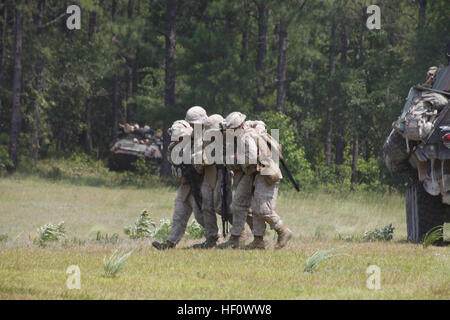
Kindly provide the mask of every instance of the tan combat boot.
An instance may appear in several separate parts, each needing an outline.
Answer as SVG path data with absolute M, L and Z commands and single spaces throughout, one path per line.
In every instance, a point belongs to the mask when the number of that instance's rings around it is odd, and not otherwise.
M 279 249 L 283 248 L 292 237 L 293 234 L 291 230 L 284 226 L 283 225 L 280 229 L 276 230 L 278 237 L 276 245 L 275 244 L 275 249 Z
M 248 245 L 243 248 L 246 250 L 261 249 L 265 249 L 267 246 L 267 244 L 263 236 L 254 236 L 254 240 Z
M 239 248 L 239 237 L 241 236 L 237 236 L 231 235 L 229 240 L 228 241 L 217 246 L 217 248 L 221 249 L 230 248 L 230 247 L 234 249 Z
M 245 227 L 239 238 L 240 243 L 241 242 L 244 242 L 249 239 L 252 233 L 251 229 L 247 226 L 249 225 L 245 225 Z
M 175 244 L 167 240 L 167 241 L 162 243 L 155 241 L 152 243 L 153 247 L 154 247 L 158 250 L 163 250 L 175 248 Z

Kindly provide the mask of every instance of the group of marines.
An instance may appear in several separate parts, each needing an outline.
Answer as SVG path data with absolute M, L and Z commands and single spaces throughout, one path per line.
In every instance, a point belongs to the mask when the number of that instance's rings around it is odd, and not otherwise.
M 292 237 L 293 233 L 285 226 L 275 210 L 279 186 L 282 176 L 277 159 L 273 157 L 274 151 L 281 152 L 280 147 L 274 139 L 267 133 L 265 124 L 261 121 L 246 121 L 246 116 L 239 112 L 232 112 L 225 119 L 220 115 L 216 114 L 209 116 L 202 107 L 196 106 L 188 109 L 185 120 L 176 120 L 169 130 L 171 142 L 168 148 L 168 159 L 172 166 L 172 175 L 180 183 L 175 201 L 170 234 L 165 242 L 153 242 L 153 246 L 159 250 L 174 248 L 183 237 L 192 211 L 196 220 L 204 229 L 205 241 L 192 247 L 206 249 L 217 247 L 222 248 L 265 249 L 270 243 L 265 237 L 267 223 L 278 235 L 275 249 L 283 248 Z M 223 145 L 227 147 L 230 140 L 245 147 L 241 160 L 236 161 L 236 148 L 233 144 L 234 155 L 230 158 L 234 161 L 212 161 L 204 155 L 208 145 L 215 142 L 213 138 L 208 141 L 203 141 L 200 150 L 180 148 L 183 139 L 193 139 L 195 129 L 200 127 L 205 136 L 223 137 Z M 223 216 L 226 212 L 226 221 L 231 224 L 230 237 L 227 242 L 221 241 L 216 214 Z M 188 164 L 176 162 L 176 157 L 184 152 L 190 152 L 192 157 L 199 156 L 200 161 Z M 240 247 L 250 234 L 250 229 L 254 239 L 250 244 Z M 187 168 L 193 169 L 193 174 L 186 174 Z M 257 155 L 256 161 L 252 161 L 252 152 Z M 199 188 L 194 187 L 195 180 L 198 181 Z M 218 132 L 224 135 L 214 136 Z M 236 188 L 232 196 L 233 185 Z

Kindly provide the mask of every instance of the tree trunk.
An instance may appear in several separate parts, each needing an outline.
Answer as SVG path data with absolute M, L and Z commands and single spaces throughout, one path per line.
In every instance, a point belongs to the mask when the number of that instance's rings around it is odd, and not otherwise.
M 268 6 L 262 2 L 258 6 L 258 34 L 257 57 L 256 71 L 257 73 L 257 97 L 255 107 L 255 112 L 262 112 L 264 108 L 262 101 L 264 95 L 266 66 L 267 44 Z
M 126 113 L 126 122 L 128 123 L 132 123 L 133 121 L 133 107 L 131 101 L 133 94 L 133 64 L 134 66 L 132 59 L 126 57 L 127 82 L 127 92 Z
M 12 106 L 11 129 L 10 136 L 9 155 L 13 165 L 13 170 L 15 171 L 17 167 L 17 160 L 19 144 L 19 135 L 21 127 L 21 116 L 20 111 L 21 105 L 22 61 L 22 51 L 23 29 L 23 16 L 22 9 L 20 6 L 16 8 L 15 16 L 16 14 L 15 23 L 15 43 L 14 62 L 13 85 L 13 97 Z
M 242 33 L 241 48 L 240 60 L 244 63 L 247 59 L 248 49 L 248 36 L 249 16 L 249 12 L 248 1 L 244 0 L 244 7 L 245 15 Z
M 134 0 L 128 0 L 128 4 L 127 11 L 129 20 L 130 19 L 132 19 L 134 10 Z
M 33 103 L 33 117 L 31 121 L 31 125 L 30 142 L 31 146 L 30 151 L 30 156 L 36 164 L 39 158 L 40 140 L 40 132 L 41 128 L 40 119 L 40 97 L 43 91 L 42 84 L 43 60 L 41 55 L 40 48 L 38 48 L 37 58 L 33 65 L 32 69 L 36 75 L 35 84 L 36 97 Z M 38 14 L 33 21 L 35 29 L 35 37 L 39 40 L 40 28 L 42 25 L 43 17 L 43 13 L 45 4 L 45 0 L 40 0 L 38 3 Z
M 419 34 L 422 32 L 425 26 L 426 22 L 426 9 L 428 1 L 429 0 L 416 0 L 419 6 L 418 19 L 418 26 Z
M 115 21 L 115 17 L 117 13 L 117 0 L 112 0 L 112 8 L 111 12 L 112 16 L 112 20 L 113 22 Z
M 134 61 L 133 72 L 133 82 L 134 80 L 133 88 L 133 92 L 135 95 L 138 91 L 139 79 L 138 69 L 139 71 L 139 61 L 140 49 L 139 45 L 136 49 L 135 57 Z
M 358 137 L 357 133 L 356 133 L 353 140 L 353 153 L 352 166 L 351 185 L 351 190 L 354 190 L 355 184 L 357 183 L 358 177 L 358 162 L 359 148 Z
M 327 129 L 325 141 L 325 149 L 326 165 L 331 167 L 332 163 L 332 145 L 333 123 L 333 110 L 332 103 L 331 99 L 328 100 L 327 115 L 327 123 L 326 127 Z M 330 42 L 329 49 L 329 74 L 330 78 L 334 77 L 335 73 L 335 66 L 336 54 L 335 49 L 336 45 L 336 23 L 333 15 L 333 17 L 331 28 Z
M 38 58 L 38 60 L 35 65 L 34 69 L 36 74 L 36 85 L 35 89 L 37 93 L 37 95 L 33 103 L 33 117 L 31 127 L 30 139 L 31 145 L 31 157 L 36 164 L 39 159 L 40 139 L 40 132 L 41 128 L 40 119 L 41 121 L 40 113 L 41 115 L 40 108 L 40 96 L 42 93 L 42 75 L 43 65 L 42 60 Z
M 97 24 L 97 12 L 93 11 L 91 12 L 89 12 L 89 29 L 88 34 L 90 41 L 92 37 L 96 32 Z
M 0 68 L 0 86 L 3 79 L 4 70 L 6 59 L 6 38 L 8 23 L 7 24 L 8 14 L 8 9 L 6 0 L 3 0 L 3 14 L 2 35 L 1 55 Z
M 126 57 L 127 82 L 127 91 L 126 114 L 126 122 L 128 123 L 132 123 L 133 121 L 133 106 L 131 102 L 131 101 L 133 94 L 133 81 L 134 77 L 133 75 L 134 67 L 134 63 L 132 58 Z M 134 7 L 134 1 L 132 0 L 128 0 L 128 8 L 127 6 L 128 19 L 131 20 L 133 19 Z
M 116 140 L 118 136 L 118 132 L 119 110 L 119 79 L 118 72 L 116 71 L 113 76 L 113 85 L 112 83 L 113 88 L 112 92 L 113 108 L 113 123 L 112 134 L 113 140 Z M 112 22 L 116 21 L 115 20 L 116 15 L 117 11 L 117 0 L 113 0 L 112 5 Z
M 343 136 L 344 136 L 344 128 L 345 126 L 343 114 L 340 110 L 336 110 L 337 112 L 336 130 L 335 145 L 335 164 L 342 165 L 344 161 L 344 154 L 345 144 Z M 341 56 L 340 60 L 341 68 L 344 69 L 347 65 L 347 58 L 348 42 L 347 27 L 343 23 L 341 33 Z
M 176 40 L 176 18 L 177 0 L 166 0 L 165 21 L 165 94 L 164 101 L 168 113 L 175 105 L 175 68 L 174 63 Z M 163 160 L 161 168 L 161 175 L 166 177 L 170 175 L 170 165 L 167 159 L 168 150 L 168 146 L 170 142 L 170 138 L 167 132 L 168 125 L 166 120 L 164 120 L 163 131 L 163 147 L 162 154 Z
M 358 169 L 359 147 L 359 122 L 360 106 L 356 105 L 354 111 L 354 123 L 353 127 L 354 131 L 353 136 L 354 134 L 353 141 L 353 151 L 352 168 L 351 185 L 351 189 L 354 190 L 354 187 L 358 180 Z M 366 18 L 365 11 L 363 11 L 362 20 L 361 26 L 362 26 L 359 42 L 359 59 L 357 63 L 358 66 L 362 73 L 363 69 L 365 60 L 365 47 L 364 45 L 366 29 L 365 24 Z
M 286 66 L 287 38 L 288 34 L 286 29 L 281 20 L 280 20 L 278 25 L 278 29 L 279 45 L 278 50 L 277 73 L 277 101 L 276 110 L 283 113 L 285 112 L 286 88 Z
M 87 154 L 91 154 L 93 149 L 92 130 L 92 105 L 90 93 L 86 100 L 85 107 L 85 120 L 86 124 L 85 139 L 85 151 Z M 88 30 L 89 42 L 91 42 L 92 38 L 96 31 L 97 19 L 97 13 L 94 11 L 89 12 L 89 28 Z
M 420 68 L 423 64 L 423 61 L 426 56 L 426 49 L 427 39 L 425 39 L 426 14 L 426 9 L 428 0 L 416 0 L 419 7 L 418 10 L 418 14 L 417 37 L 417 43 L 415 51 L 415 56 L 416 66 Z
M 329 71 L 330 77 L 333 77 L 335 73 L 336 55 L 336 23 L 333 18 L 331 29 L 330 41 L 329 50 Z
M 341 35 L 341 56 L 340 63 L 342 68 L 345 68 L 347 65 L 347 58 L 348 42 L 348 38 L 347 27 L 344 23 L 342 26 Z
M 93 149 L 92 134 L 92 103 L 88 96 L 86 103 L 86 135 L 85 146 L 85 150 L 87 154 L 91 154 Z
M 115 72 L 113 78 L 113 93 L 112 91 L 113 99 L 113 130 L 112 134 L 113 136 L 113 140 L 117 139 L 118 135 L 118 131 L 119 111 L 119 95 L 118 82 L 119 82 L 118 78 L 118 74 L 119 73 Z

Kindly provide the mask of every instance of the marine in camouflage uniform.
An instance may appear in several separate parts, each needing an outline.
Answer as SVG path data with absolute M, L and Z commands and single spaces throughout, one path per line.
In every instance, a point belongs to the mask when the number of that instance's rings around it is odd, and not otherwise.
M 239 248 L 239 235 L 242 231 L 249 211 L 244 209 L 247 205 L 251 207 L 253 218 L 253 229 L 254 239 L 252 243 L 245 247 L 245 249 L 266 249 L 267 243 L 264 239 L 266 227 L 266 223 L 278 233 L 278 239 L 275 248 L 283 248 L 292 237 L 292 233 L 288 228 L 284 226 L 281 219 L 275 211 L 276 201 L 278 194 L 279 183 L 282 177 L 278 164 L 273 161 L 271 157 L 271 153 L 266 139 L 268 135 L 265 130 L 257 129 L 249 125 L 245 125 L 245 120 L 246 116 L 238 112 L 233 112 L 226 119 L 226 128 L 235 130 L 237 140 L 241 139 L 245 146 L 245 162 L 240 165 L 232 165 L 235 175 L 240 176 L 236 191 L 232 203 L 231 208 L 233 215 L 233 223 L 230 240 L 221 247 L 226 247 Z M 252 154 L 257 156 L 257 161 L 252 162 Z M 236 131 L 238 128 L 243 130 Z
M 205 148 L 215 140 L 211 139 L 211 141 L 205 141 L 202 150 L 202 164 L 193 165 L 199 174 L 203 174 L 204 178 L 201 186 L 202 204 L 202 212 L 204 224 L 206 241 L 202 243 L 192 246 L 196 248 L 206 249 L 215 247 L 219 238 L 216 212 L 221 214 L 222 206 L 222 195 L 223 165 L 216 164 L 214 157 L 205 153 Z M 204 123 L 205 134 L 212 137 L 221 136 L 220 125 L 224 120 L 222 116 L 216 114 L 207 118 Z M 232 178 L 230 172 L 227 172 L 227 207 L 231 202 L 232 189 L 231 184 Z
M 181 239 L 185 233 L 188 221 L 193 211 L 196 220 L 201 226 L 205 228 L 204 217 L 192 194 L 192 189 L 189 183 L 182 173 L 180 168 L 172 164 L 172 174 L 177 180 L 181 182 L 177 194 L 174 205 L 174 210 L 172 218 L 172 226 L 171 231 L 166 241 L 162 243 L 156 241 L 151 244 L 158 250 L 174 248 Z M 192 127 L 196 124 L 201 124 L 207 117 L 206 111 L 200 107 L 196 106 L 189 109 L 187 112 L 185 120 L 180 120 L 176 121 L 169 130 L 171 136 L 180 137 L 185 137 L 192 136 L 193 132 Z M 171 154 L 175 147 L 180 141 L 172 141 L 168 148 L 168 160 L 172 163 L 172 158 Z

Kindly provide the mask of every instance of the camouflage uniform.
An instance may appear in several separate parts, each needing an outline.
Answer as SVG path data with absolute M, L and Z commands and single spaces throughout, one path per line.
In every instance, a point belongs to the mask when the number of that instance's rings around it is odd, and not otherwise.
M 244 123 L 245 116 L 239 113 L 232 113 L 227 118 L 227 127 L 234 129 L 239 127 L 243 129 L 237 139 L 243 141 L 245 145 L 245 163 L 234 170 L 237 172 L 242 171 L 242 177 L 238 183 L 235 195 L 232 202 L 233 224 L 231 231 L 232 237 L 229 242 L 228 246 L 236 247 L 240 244 L 236 241 L 236 237 L 243 228 L 245 223 L 248 211 L 243 209 L 246 206 L 251 206 L 253 217 L 253 227 L 254 241 L 245 248 L 249 249 L 263 249 L 267 246 L 263 238 L 266 230 L 266 222 L 279 234 L 276 248 L 280 248 L 286 245 L 287 241 L 292 237 L 292 233 L 288 228 L 284 227 L 282 222 L 275 210 L 276 201 L 278 194 L 279 181 L 282 177 L 281 172 L 278 166 L 271 158 L 271 153 L 266 140 L 261 138 L 268 136 L 264 128 L 260 127 L 257 129 L 250 125 Z M 253 152 L 258 155 L 256 163 L 252 163 L 251 154 Z
M 222 248 L 230 247 L 235 248 L 239 248 L 239 236 L 243 233 L 251 204 L 253 180 L 253 174 L 250 172 L 245 172 L 243 166 L 235 162 L 234 164 L 227 163 L 226 167 L 233 172 L 233 184 L 236 188 L 230 207 L 230 211 L 232 218 L 231 236 L 229 240 L 220 246 Z M 236 129 L 241 128 L 245 132 L 251 129 L 243 127 L 243 124 L 246 116 L 238 112 L 232 112 L 226 119 L 226 125 L 227 129 Z M 248 148 L 245 149 L 249 152 Z
M 203 168 L 205 178 L 204 179 L 201 186 L 202 204 L 202 208 L 201 212 L 204 225 L 206 242 L 193 246 L 196 248 L 210 248 L 214 246 L 219 238 L 218 234 L 219 230 L 217 223 L 217 218 L 216 213 L 221 214 L 222 196 L 221 192 L 222 186 L 222 168 L 219 168 L 215 165 L 210 165 Z M 227 205 L 231 204 L 231 193 L 232 195 L 231 182 L 232 177 L 228 171 L 227 184 L 228 193 L 227 198 Z
M 278 249 L 284 247 L 291 238 L 293 233 L 285 226 L 275 210 L 279 186 L 282 176 L 278 163 L 273 160 L 272 156 L 272 152 L 281 152 L 281 149 L 277 142 L 272 139 L 267 133 L 255 130 L 252 134 L 254 140 L 258 147 L 258 161 L 257 165 L 250 165 L 248 170 L 257 171 L 254 182 L 254 189 L 251 206 L 253 214 L 253 232 L 255 236 L 254 242 L 247 247 L 250 249 L 259 248 L 261 249 L 267 247 L 263 240 L 266 228 L 266 223 L 277 232 L 278 236 L 277 243 L 274 248 Z M 278 158 L 281 155 L 278 153 L 273 155 Z
M 210 248 L 215 246 L 218 239 L 218 230 L 216 212 L 221 213 L 222 196 L 221 193 L 223 175 L 222 168 L 215 164 L 212 159 L 207 158 L 203 147 L 202 152 L 202 164 L 195 165 L 197 172 L 203 174 L 204 178 L 201 186 L 202 204 L 202 212 L 204 224 L 206 241 L 198 245 L 194 245 L 194 248 Z M 218 133 L 220 133 L 220 124 L 224 119 L 219 115 L 212 115 L 205 120 L 205 133 L 216 131 Z M 229 189 L 227 203 L 231 203 L 231 177 L 229 174 L 228 181 Z M 212 143 L 207 141 L 204 146 L 204 147 Z
M 203 227 L 205 226 L 204 221 L 204 217 L 193 196 L 190 184 L 186 180 L 186 178 L 182 176 L 181 169 L 174 166 L 172 166 L 172 172 L 176 180 L 181 182 L 180 186 L 178 190 L 174 205 L 174 210 L 172 218 L 172 226 L 171 231 L 165 243 L 153 242 L 153 246 L 158 249 L 162 250 L 170 248 L 174 248 L 184 235 L 190 217 L 193 211 L 196 221 Z M 195 106 L 188 110 L 186 120 L 179 120 L 175 122 L 169 130 L 171 135 L 176 133 L 176 136 L 184 136 L 184 137 L 192 135 L 192 129 L 189 124 L 200 123 L 206 119 L 206 112 L 200 107 Z M 179 142 L 175 141 L 168 146 L 168 159 L 172 164 L 172 157 L 171 155 L 174 148 Z

